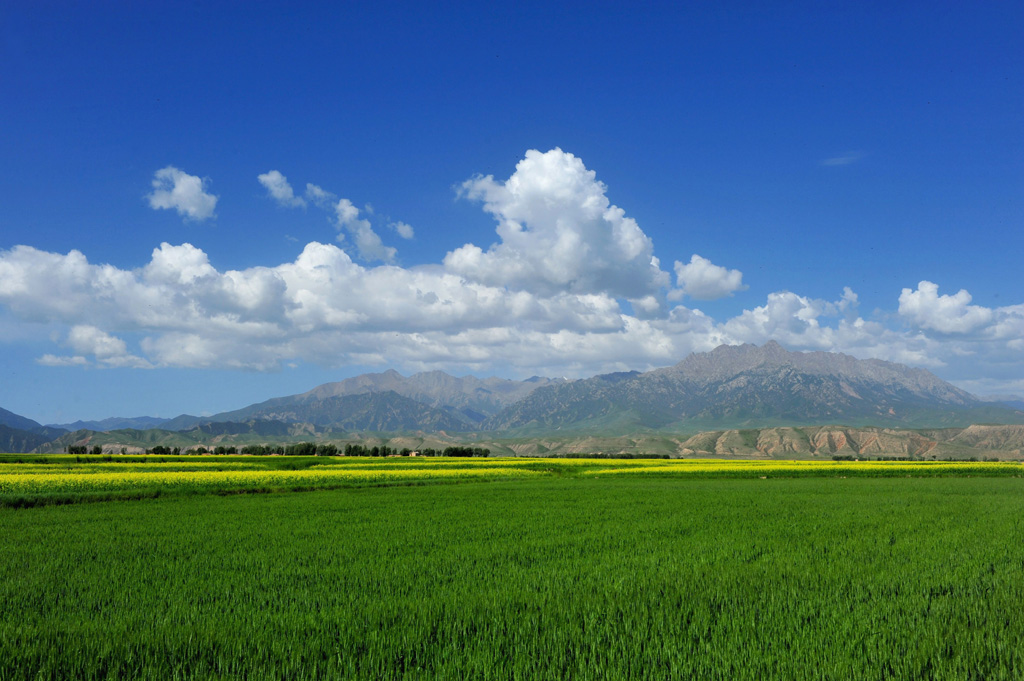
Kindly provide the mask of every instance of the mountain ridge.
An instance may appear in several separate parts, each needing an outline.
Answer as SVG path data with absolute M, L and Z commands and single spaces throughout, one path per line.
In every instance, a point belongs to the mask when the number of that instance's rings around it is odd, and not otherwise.
M 774 341 L 761 345 L 720 346 L 709 352 L 692 354 L 675 365 L 634 375 L 602 375 L 562 385 L 542 387 L 481 424 L 485 430 L 535 432 L 588 429 L 612 422 L 613 427 L 661 430 L 704 429 L 722 426 L 753 427 L 839 423 L 854 425 L 898 425 L 909 427 L 965 425 L 990 418 L 1024 421 L 1024 413 L 986 403 L 924 370 L 876 359 L 862 360 L 841 353 L 789 352 Z
M 691 433 L 720 430 L 842 424 L 849 428 L 871 426 L 909 428 L 963 427 L 986 423 L 1024 424 L 1024 410 L 982 400 L 924 370 L 875 359 L 861 360 L 839 352 L 791 352 L 773 341 L 761 345 L 720 346 L 708 352 L 691 354 L 674 365 L 644 372 L 621 371 L 575 380 L 533 377 L 524 381 L 497 378 L 455 377 L 438 370 L 405 376 L 393 370 L 362 375 L 320 385 L 300 394 L 273 398 L 238 409 L 204 417 L 185 415 L 164 421 L 155 417 L 113 418 L 94 423 L 113 431 L 110 426 L 155 428 L 165 433 L 192 431 L 195 437 L 234 434 L 290 438 L 305 433 L 427 432 L 461 433 L 473 439 L 486 436 L 533 437 L 553 434 L 612 435 L 635 433 Z M 8 441 L 20 447 L 63 434 L 1 409 L 0 421 L 29 426 L 37 430 L 8 433 Z M 68 425 L 93 425 L 87 421 Z

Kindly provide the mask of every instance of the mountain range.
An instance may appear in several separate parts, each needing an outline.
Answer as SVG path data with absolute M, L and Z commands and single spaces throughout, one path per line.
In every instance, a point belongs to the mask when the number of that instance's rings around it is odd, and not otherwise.
M 988 403 L 944 381 L 928 371 L 874 359 L 860 360 L 844 354 L 823 352 L 788 352 L 775 341 L 762 345 L 721 346 L 710 352 L 693 354 L 676 365 L 643 373 L 632 372 L 602 375 L 583 380 L 541 388 L 487 420 L 482 429 L 521 432 L 546 432 L 563 430 L 628 431 L 639 428 L 681 431 L 705 428 L 830 424 L 863 425 L 869 424 L 914 427 L 964 426 L 981 421 L 1019 422 L 1024 414 L 1006 406 Z
M 184 415 L 171 419 L 138 417 L 45 426 L 0 409 L 0 426 L 17 432 L 0 431 L 0 448 L 23 451 L 41 438 L 81 441 L 79 434 L 99 431 L 133 433 L 131 439 L 153 442 L 181 431 L 192 440 L 205 437 L 297 437 L 304 433 L 338 437 L 358 433 L 460 433 L 477 438 L 486 436 L 531 437 L 555 434 L 582 435 L 619 435 L 631 433 L 695 433 L 709 430 L 821 425 L 876 426 L 899 428 L 967 427 L 973 423 L 1024 424 L 1024 412 L 1013 403 L 985 402 L 926 371 L 879 360 L 860 360 L 844 354 L 823 352 L 789 352 L 773 341 L 762 345 L 721 346 L 709 352 L 692 354 L 674 366 L 643 372 L 622 372 L 574 380 L 535 377 L 522 381 L 495 378 L 457 377 L 436 370 L 405 377 L 395 371 L 367 374 L 319 386 L 299 395 L 274 398 L 236 410 L 203 417 Z

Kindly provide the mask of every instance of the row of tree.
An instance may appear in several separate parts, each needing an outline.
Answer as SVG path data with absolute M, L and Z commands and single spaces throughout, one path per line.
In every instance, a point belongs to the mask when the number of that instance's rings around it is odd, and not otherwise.
M 186 449 L 157 445 L 145 450 L 146 454 L 163 455 L 201 455 L 205 454 L 226 455 L 234 454 L 255 455 L 312 456 L 361 456 L 374 457 L 405 456 L 488 457 L 491 451 L 486 448 L 462 446 L 451 446 L 443 449 L 427 448 L 416 451 L 406 448 L 399 449 L 382 445 L 367 446 L 356 444 L 346 444 L 343 449 L 333 444 L 320 444 L 308 442 L 291 444 L 255 445 L 246 445 L 239 448 L 232 446 L 217 446 L 213 448 L 199 446 Z M 90 448 L 84 445 L 72 445 L 65 448 L 68 454 L 103 454 L 103 449 L 99 444 Z M 126 450 L 122 448 L 120 453 L 125 454 Z
M 384 445 L 368 447 L 363 445 L 353 444 L 346 444 L 343 451 L 345 456 L 363 456 L 376 457 L 399 456 L 423 456 L 432 457 L 436 456 L 455 457 L 488 457 L 491 451 L 486 448 L 459 446 L 452 446 L 442 449 L 426 448 L 414 451 L 407 448 L 400 449 L 388 447 Z
M 73 445 L 65 447 L 65 452 L 69 454 L 83 455 L 90 453 L 95 455 L 99 455 L 103 453 L 102 447 L 98 445 L 95 446 L 90 449 L 84 445 Z

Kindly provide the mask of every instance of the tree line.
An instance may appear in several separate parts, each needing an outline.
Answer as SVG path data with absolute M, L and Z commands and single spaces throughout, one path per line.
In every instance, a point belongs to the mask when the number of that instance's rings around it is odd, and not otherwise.
M 491 451 L 486 448 L 462 446 L 450 446 L 443 449 L 427 448 L 420 450 L 400 449 L 383 445 L 368 446 L 356 444 L 346 444 L 342 449 L 333 444 L 320 444 L 309 442 L 290 444 L 254 445 L 245 445 L 240 448 L 233 446 L 218 446 L 211 448 L 200 446 L 183 449 L 177 446 L 173 447 L 158 445 L 145 450 L 145 454 L 166 455 L 202 455 L 206 454 L 225 455 L 237 454 L 250 455 L 319 456 L 354 456 L 377 457 L 401 456 L 488 457 Z M 64 448 L 67 454 L 103 454 L 103 449 L 99 444 L 90 448 L 83 445 L 72 445 Z M 120 453 L 125 454 L 126 450 L 122 448 Z

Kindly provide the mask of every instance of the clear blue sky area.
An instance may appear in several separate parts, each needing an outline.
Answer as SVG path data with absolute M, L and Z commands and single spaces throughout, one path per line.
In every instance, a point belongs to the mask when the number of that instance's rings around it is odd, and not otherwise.
M 367 371 L 443 369 L 455 374 L 584 376 L 604 371 L 661 367 L 722 343 L 778 341 L 791 350 L 829 350 L 917 365 L 978 394 L 1024 393 L 1024 11 L 1022 3 L 540 3 L 342 3 L 337 4 L 20 2 L 0 6 L 0 381 L 0 406 L 43 422 L 221 411 Z

